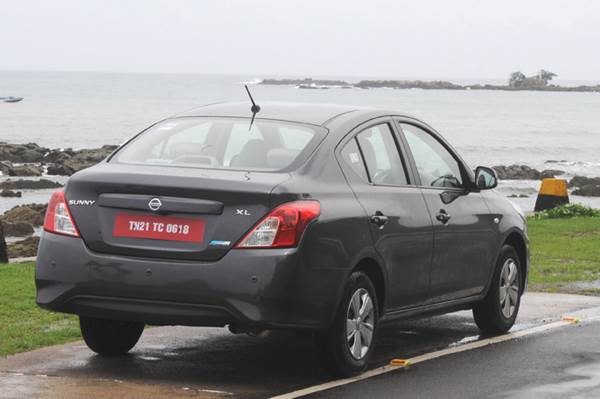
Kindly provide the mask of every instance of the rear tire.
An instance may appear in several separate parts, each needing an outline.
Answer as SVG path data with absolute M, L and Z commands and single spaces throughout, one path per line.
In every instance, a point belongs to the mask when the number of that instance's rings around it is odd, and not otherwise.
M 521 275 L 522 270 L 516 250 L 512 246 L 506 245 L 502 247 L 494 273 L 490 288 L 485 298 L 473 309 L 473 313 L 476 324 L 484 333 L 493 334 L 505 333 L 514 325 L 519 309 L 522 292 Z
M 364 371 L 367 366 L 372 353 L 376 339 L 378 324 L 378 303 L 375 288 L 367 275 L 361 272 L 354 272 L 348 278 L 340 304 L 333 324 L 329 330 L 319 337 L 320 344 L 318 349 L 324 354 L 327 365 L 334 375 L 342 377 L 348 377 L 356 375 Z
M 136 345 L 144 329 L 144 323 L 107 320 L 80 316 L 80 327 L 83 338 L 88 347 L 93 351 L 101 355 L 108 356 L 117 356 L 125 354 Z

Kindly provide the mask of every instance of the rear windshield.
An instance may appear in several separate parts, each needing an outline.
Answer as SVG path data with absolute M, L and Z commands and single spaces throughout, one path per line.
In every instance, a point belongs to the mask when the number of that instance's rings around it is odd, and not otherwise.
M 235 169 L 265 171 L 271 171 L 285 169 L 315 146 L 323 135 L 316 128 L 294 123 L 256 119 L 250 128 L 250 119 L 242 118 L 223 118 L 183 117 L 165 120 L 153 126 L 138 136 L 119 151 L 113 159 L 117 162 L 156 165 L 166 165 L 221 169 Z

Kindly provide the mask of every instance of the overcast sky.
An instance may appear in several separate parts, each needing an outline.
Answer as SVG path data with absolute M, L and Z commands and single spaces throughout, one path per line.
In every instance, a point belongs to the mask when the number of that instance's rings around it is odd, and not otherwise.
M 93 0 L 0 0 L 0 70 L 64 70 L 142 72 L 254 74 L 259 76 L 274 75 L 304 75 L 477 78 L 505 78 L 512 70 L 520 70 L 530 75 L 542 67 L 558 73 L 560 78 L 600 80 L 600 0 L 551 1 L 475 0 L 430 1 L 424 0 L 355 1 L 347 0 L 168 0 Z

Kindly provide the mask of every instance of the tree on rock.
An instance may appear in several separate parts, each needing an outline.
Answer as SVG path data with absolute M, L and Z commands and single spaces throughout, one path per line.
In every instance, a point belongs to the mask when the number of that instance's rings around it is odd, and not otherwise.
M 512 87 L 517 87 L 521 86 L 524 81 L 525 81 L 526 77 L 522 72 L 518 71 L 514 72 L 512 72 L 509 79 L 509 86 Z
M 541 69 L 538 73 L 537 77 L 540 81 L 544 82 L 544 85 L 547 85 L 549 81 L 551 81 L 554 77 L 558 76 L 555 73 Z

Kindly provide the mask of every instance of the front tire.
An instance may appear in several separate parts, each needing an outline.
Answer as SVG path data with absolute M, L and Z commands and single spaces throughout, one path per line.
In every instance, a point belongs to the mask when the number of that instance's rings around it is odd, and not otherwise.
M 80 328 L 84 341 L 91 350 L 101 355 L 110 356 L 117 356 L 125 354 L 136 345 L 144 329 L 144 324 L 142 323 L 108 320 L 80 316 Z
M 512 246 L 504 245 L 501 250 L 492 281 L 491 286 L 484 300 L 473 309 L 473 313 L 476 324 L 484 333 L 493 334 L 506 333 L 514 324 L 519 310 L 522 291 L 521 284 L 521 274 L 522 270 L 519 260 L 518 254 Z
M 361 272 L 353 272 L 347 280 L 342 299 L 332 327 L 322 337 L 320 350 L 324 350 L 329 368 L 336 376 L 347 377 L 356 375 L 364 371 L 367 366 L 373 350 L 378 326 L 378 303 L 375 288 L 367 275 Z

